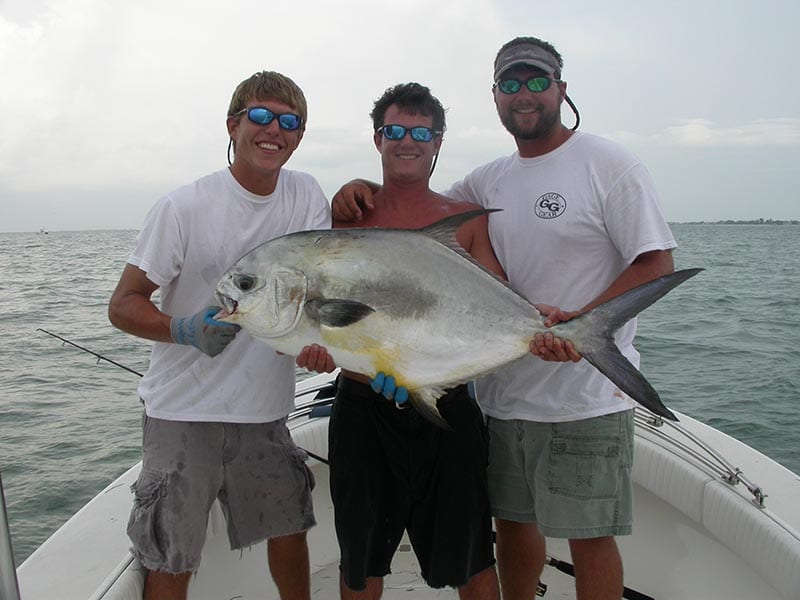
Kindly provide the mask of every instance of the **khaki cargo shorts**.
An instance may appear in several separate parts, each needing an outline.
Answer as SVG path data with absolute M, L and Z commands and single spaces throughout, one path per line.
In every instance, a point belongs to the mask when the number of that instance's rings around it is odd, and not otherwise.
M 231 549 L 240 549 L 273 537 L 279 537 L 305 531 L 315 524 L 311 500 L 312 476 L 305 464 L 308 456 L 293 443 L 284 419 L 268 423 L 250 424 L 166 421 L 145 416 L 143 420 L 143 467 L 137 482 L 133 485 L 134 503 L 128 525 L 128 534 L 133 543 L 133 552 L 146 569 L 174 573 L 195 572 L 199 566 L 206 535 L 209 511 L 214 501 L 219 500 L 225 513 Z

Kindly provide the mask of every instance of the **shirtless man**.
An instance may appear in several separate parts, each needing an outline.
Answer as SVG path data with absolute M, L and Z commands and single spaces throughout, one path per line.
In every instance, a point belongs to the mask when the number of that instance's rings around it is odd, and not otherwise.
M 337 536 L 341 553 L 341 599 L 377 600 L 382 595 L 383 581 L 404 531 L 408 533 L 426 582 L 434 588 L 449 586 L 457 588 L 461 600 L 499 600 L 499 591 L 494 559 L 486 471 L 488 443 L 483 415 L 463 384 L 452 389 L 438 401 L 438 410 L 453 429 L 449 432 L 427 421 L 405 402 L 405 390 L 383 380 L 382 373 L 373 381 L 363 375 L 343 370 L 338 379 L 329 432 L 330 481 Z M 429 188 L 430 173 L 442 142 L 445 126 L 444 109 L 428 88 L 414 82 L 391 87 L 376 101 L 372 114 L 375 144 L 382 161 L 383 185 L 374 197 L 374 208 L 356 225 L 364 227 L 421 228 L 450 215 L 478 208 L 475 204 L 452 201 Z M 505 278 L 488 239 L 486 215 L 469 221 L 458 230 L 457 242 L 486 268 Z M 298 364 L 317 370 L 332 370 L 333 364 L 324 348 L 317 347 L 298 356 Z M 353 227 L 353 222 L 333 225 Z

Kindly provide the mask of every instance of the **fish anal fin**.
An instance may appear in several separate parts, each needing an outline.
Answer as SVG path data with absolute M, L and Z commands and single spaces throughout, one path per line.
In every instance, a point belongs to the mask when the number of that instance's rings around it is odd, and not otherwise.
M 304 310 L 309 318 L 326 326 L 339 328 L 351 325 L 363 319 L 375 311 L 372 307 L 360 302 L 350 300 L 336 299 L 314 299 L 305 303 Z
M 437 400 L 444 394 L 445 389 L 437 387 L 425 387 L 415 389 L 409 393 L 409 401 L 414 408 L 418 412 L 426 419 L 436 425 L 446 430 L 451 431 L 452 427 L 442 416 L 437 407 Z

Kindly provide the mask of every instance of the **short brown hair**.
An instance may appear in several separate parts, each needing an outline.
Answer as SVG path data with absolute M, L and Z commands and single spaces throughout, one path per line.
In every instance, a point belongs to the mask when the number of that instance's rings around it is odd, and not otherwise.
M 304 130 L 307 122 L 307 103 L 302 90 L 294 81 L 278 72 L 270 71 L 262 71 L 254 74 L 237 86 L 232 96 L 228 111 L 229 117 L 246 108 L 246 103 L 252 99 L 263 101 L 272 100 L 280 102 L 296 110 L 302 121 L 300 129 Z
M 445 110 L 438 99 L 432 95 L 429 88 L 415 82 L 396 85 L 386 90 L 380 98 L 375 102 L 370 116 L 373 121 L 373 130 L 377 130 L 384 125 L 386 110 L 392 105 L 397 105 L 402 111 L 412 115 L 419 113 L 433 118 L 433 129 L 442 133 L 446 130 L 445 117 Z

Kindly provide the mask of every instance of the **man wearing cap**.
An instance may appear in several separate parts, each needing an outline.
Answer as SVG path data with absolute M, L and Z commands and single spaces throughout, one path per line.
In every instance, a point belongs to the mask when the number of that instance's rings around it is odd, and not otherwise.
M 494 63 L 493 97 L 500 120 L 514 138 L 518 151 L 476 169 L 443 194 L 501 211 L 489 215 L 489 232 L 494 250 L 513 287 L 540 307 L 549 325 L 568 320 L 640 284 L 674 271 L 671 250 L 677 246 L 663 215 L 651 177 L 639 159 L 618 144 L 563 125 L 560 112 L 564 100 L 577 113 L 561 77 L 564 61 L 552 45 L 535 37 L 519 37 L 502 46 Z M 570 344 L 549 334 L 536 337 L 529 356 L 475 383 L 479 402 L 487 417 L 490 439 L 489 487 L 492 512 L 496 522 L 498 568 L 504 600 L 532 599 L 545 561 L 545 537 L 568 539 L 574 565 L 578 600 L 619 599 L 623 590 L 622 562 L 614 537 L 632 533 L 633 401 L 578 355 Z M 371 187 L 364 182 L 347 185 L 333 200 L 334 219 L 359 219 L 371 206 Z M 632 344 L 636 329 L 635 319 L 621 328 L 615 339 L 623 354 L 638 367 L 639 355 Z

